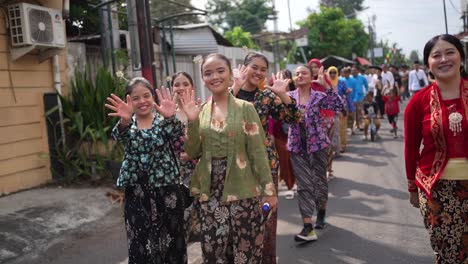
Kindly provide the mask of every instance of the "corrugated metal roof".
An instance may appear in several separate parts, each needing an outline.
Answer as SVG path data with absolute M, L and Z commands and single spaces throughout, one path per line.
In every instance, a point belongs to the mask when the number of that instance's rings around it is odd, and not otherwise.
M 213 53 L 218 52 L 218 45 L 231 46 L 233 45 L 210 26 L 207 24 L 189 24 L 191 25 L 175 26 L 173 29 L 174 43 L 174 47 L 176 54 L 192 55 L 205 54 Z M 166 36 L 169 43 L 170 41 L 170 36 L 169 31 L 166 30 Z

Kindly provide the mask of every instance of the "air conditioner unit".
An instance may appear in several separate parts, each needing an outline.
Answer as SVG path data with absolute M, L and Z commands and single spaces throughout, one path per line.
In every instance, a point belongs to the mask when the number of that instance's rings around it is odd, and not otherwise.
M 64 25 L 61 11 L 40 6 L 23 3 L 19 3 L 8 6 L 9 28 L 10 28 L 11 44 L 14 47 L 34 46 L 38 48 L 64 48 L 66 43 Z

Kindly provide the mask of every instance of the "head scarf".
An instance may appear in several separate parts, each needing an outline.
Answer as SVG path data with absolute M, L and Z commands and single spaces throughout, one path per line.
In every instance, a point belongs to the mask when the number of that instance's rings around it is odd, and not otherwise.
M 325 91 L 325 87 L 317 83 L 313 82 L 311 85 L 311 88 L 316 91 L 320 91 L 324 92 Z M 319 59 L 313 58 L 308 63 L 308 64 L 310 68 L 311 64 L 315 64 L 320 68 L 323 66 L 320 61 Z M 327 75 L 325 75 L 325 81 L 331 86 L 332 84 Z M 312 79 L 315 80 L 319 77 L 317 76 L 312 76 Z
M 330 80 L 333 86 L 333 87 L 337 87 L 339 74 L 338 70 L 335 66 L 331 66 L 327 69 L 327 73 L 328 77 Z M 331 78 L 330 73 L 331 71 L 335 71 L 336 73 L 335 78 Z

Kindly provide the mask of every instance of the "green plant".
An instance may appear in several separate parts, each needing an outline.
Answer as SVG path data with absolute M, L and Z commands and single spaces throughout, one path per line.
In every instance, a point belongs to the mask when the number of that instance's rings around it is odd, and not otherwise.
M 89 179 L 94 177 L 98 174 L 103 175 L 106 170 L 106 161 L 111 160 L 122 160 L 123 150 L 122 146 L 110 140 L 110 131 L 118 120 L 108 117 L 104 104 L 107 103 L 107 98 L 113 93 L 122 98 L 124 95 L 124 85 L 119 79 L 114 77 L 106 69 L 99 69 L 95 80 L 91 80 L 90 75 L 77 72 L 71 83 L 71 93 L 67 96 L 60 96 L 60 100 L 62 105 L 65 129 L 65 146 L 62 142 L 62 138 L 55 136 L 56 147 L 52 158 L 55 158 L 59 164 L 59 168 L 53 168 L 58 175 L 57 170 L 62 172 L 63 178 L 68 181 L 72 181 L 79 178 Z M 46 117 L 58 109 L 58 107 L 47 112 Z

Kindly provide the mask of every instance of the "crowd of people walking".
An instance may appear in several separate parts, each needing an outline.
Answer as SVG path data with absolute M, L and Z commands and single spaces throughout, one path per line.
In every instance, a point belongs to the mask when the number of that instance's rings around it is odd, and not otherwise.
M 211 96 L 205 103 L 196 98 L 193 81 L 189 73 L 179 72 L 172 77 L 171 88 L 154 89 L 144 78 L 135 78 L 128 83 L 125 100 L 111 94 L 106 105 L 112 112 L 108 115 L 121 118 L 111 133 L 116 140 L 124 143 L 125 155 L 117 185 L 125 188 L 125 223 L 128 239 L 129 263 L 186 263 L 188 235 L 192 225 L 187 223 L 187 214 L 199 222 L 198 234 L 205 263 L 276 263 L 277 197 L 280 181 L 287 186 L 289 200 L 296 195 L 303 226 L 293 238 L 298 242 L 318 240 L 316 229 L 326 228 L 328 181 L 333 178 L 332 160 L 347 152 L 348 138 L 356 135 L 357 131 L 363 131 L 363 141 L 375 138 L 367 133 L 374 127 L 376 140 L 380 137 L 381 119 L 386 115 L 394 138 L 399 139 L 397 121 L 401 101 L 411 98 L 405 113 L 405 159 L 411 205 L 421 209 L 439 263 L 454 263 L 467 256 L 467 198 L 466 155 L 468 85 L 461 67 L 464 57 L 463 48 L 449 35 L 441 35 L 429 41 L 424 50 L 424 64 L 435 81 L 431 84 L 418 61 L 414 61 L 414 70 L 408 72 L 407 68 L 383 65 L 362 69 L 357 66 L 324 68 L 319 59 L 311 59 L 308 64 L 298 66 L 292 71 L 285 70 L 268 76 L 269 62 L 262 53 L 248 52 L 243 64 L 234 69 L 229 59 L 221 54 L 208 54 L 201 63 L 201 77 Z M 188 185 L 193 202 L 186 191 Z M 425 148 L 420 151 L 421 140 Z

